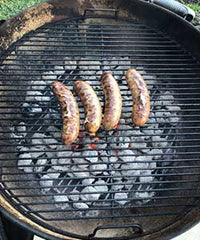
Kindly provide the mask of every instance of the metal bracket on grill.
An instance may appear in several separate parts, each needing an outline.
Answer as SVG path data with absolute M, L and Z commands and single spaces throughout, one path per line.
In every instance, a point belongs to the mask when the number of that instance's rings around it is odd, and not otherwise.
M 125 238 L 130 239 L 131 239 L 135 238 L 140 237 L 143 232 L 142 228 L 140 224 L 135 224 L 131 225 L 127 225 L 115 226 L 111 225 L 101 226 L 97 227 L 93 232 L 93 233 L 88 236 L 90 240 L 95 239 L 95 236 L 97 232 L 101 230 L 116 229 L 125 229 L 129 228 L 132 229 L 133 233 L 129 236 Z M 113 237 L 108 237 L 109 240 L 114 239 L 115 239 L 114 237 L 112 238 Z M 118 236 L 117 239 L 124 239 L 124 237 L 119 238 Z
M 114 13 L 114 17 L 117 18 L 118 18 L 118 10 L 114 9 L 110 9 L 98 8 L 89 8 L 85 9 L 83 16 L 83 18 L 85 18 L 87 14 L 87 12 L 109 12 Z

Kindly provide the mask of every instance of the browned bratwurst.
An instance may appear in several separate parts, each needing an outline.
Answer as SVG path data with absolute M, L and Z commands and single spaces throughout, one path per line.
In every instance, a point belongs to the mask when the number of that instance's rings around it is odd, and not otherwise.
M 76 81 L 74 85 L 74 88 L 77 94 L 80 98 L 84 106 L 85 116 L 85 122 L 84 122 L 86 130 L 91 134 L 89 135 L 95 135 L 99 128 L 100 128 L 102 117 L 102 112 L 101 105 L 97 96 L 95 92 L 91 86 L 86 82 L 82 81 Z
M 144 126 L 145 124 L 148 120 L 150 112 L 150 99 L 149 92 L 147 88 L 147 86 L 144 80 L 140 74 L 139 72 L 134 69 L 129 69 L 126 74 L 126 80 L 128 84 L 132 94 L 133 100 L 132 120 L 133 123 L 138 126 Z
M 106 72 L 102 75 L 101 80 L 101 85 L 105 95 L 105 105 L 103 122 L 103 126 L 105 130 L 110 130 L 116 127 L 119 121 L 121 116 L 122 106 L 122 99 L 120 89 L 118 85 L 111 72 Z
M 56 96 L 60 104 L 63 122 L 62 137 L 63 142 L 67 145 L 69 145 L 75 141 L 78 136 L 79 132 L 79 111 L 77 103 L 72 93 L 65 85 L 60 82 L 55 82 L 53 83 L 52 90 L 53 92 Z

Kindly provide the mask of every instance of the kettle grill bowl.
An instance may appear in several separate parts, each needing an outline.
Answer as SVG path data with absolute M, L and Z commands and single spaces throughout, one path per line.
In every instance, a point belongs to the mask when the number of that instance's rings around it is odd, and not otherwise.
M 121 226 L 140 224 L 144 231 L 142 239 L 160 239 L 195 223 L 199 219 L 198 208 L 199 186 L 199 112 L 200 66 L 199 62 L 200 54 L 198 43 L 200 36 L 191 25 L 179 17 L 159 7 L 150 5 L 142 1 L 52 1 L 30 9 L 3 24 L 0 30 L 2 43 L 0 82 L 1 95 L 0 100 L 0 111 L 2 116 L 0 121 L 1 143 L 0 147 L 1 153 L 1 180 L 2 196 L 0 202 L 2 206 L 2 211 L 36 233 L 54 239 L 58 238 L 69 239 L 81 238 L 87 240 L 98 226 L 108 226 L 112 225 Z M 77 210 L 58 210 L 53 202 L 53 194 L 42 194 L 38 176 L 34 173 L 25 173 L 17 168 L 18 158 L 17 144 L 11 139 L 12 128 L 25 118 L 21 107 L 30 89 L 30 84 L 33 78 L 43 73 L 45 63 L 49 71 L 62 60 L 66 53 L 80 58 L 94 53 L 97 59 L 103 60 L 106 56 L 120 58 L 120 54 L 129 57 L 132 67 L 142 67 L 148 85 L 156 86 L 158 96 L 163 89 L 171 91 L 175 100 L 174 104 L 181 107 L 179 122 L 172 129 L 168 139 L 172 144 L 169 148 L 167 161 L 173 163 L 167 168 L 161 163 L 155 173 L 158 184 L 151 183 L 156 194 L 148 203 L 135 207 L 130 206 L 124 207 L 114 207 L 114 211 L 105 208 L 97 218 L 76 217 Z M 48 42 L 53 30 L 59 36 L 59 28 L 65 28 L 64 33 L 70 35 L 72 30 L 66 28 L 70 25 L 81 29 L 75 41 L 80 41 L 80 36 L 86 41 L 100 37 L 95 46 L 75 46 L 70 50 L 70 43 L 53 42 L 53 46 Z M 100 230 L 96 236 L 109 239 L 119 237 L 128 239 L 134 235 L 131 228 Z M 95 12 L 90 12 L 83 18 L 84 12 L 87 7 L 118 9 L 118 17 L 114 16 L 112 12 L 106 12 L 102 17 Z M 120 43 L 117 48 L 111 41 L 104 45 L 98 45 L 107 37 L 114 37 L 116 41 L 125 42 L 132 33 L 133 37 L 127 45 Z M 33 123 L 38 119 L 28 123 L 32 125 L 31 131 L 38 131 L 40 124 L 45 128 L 45 119 L 41 116 L 37 124 Z M 50 93 L 50 88 L 44 93 L 52 98 L 47 108 L 55 109 L 56 104 Z M 154 35 L 161 42 L 168 42 L 160 48 L 151 42 Z M 156 113 L 156 102 L 152 95 L 152 112 Z M 145 34 L 151 39 L 144 44 L 140 44 Z M 81 77 L 75 72 L 72 76 L 73 80 L 69 83 L 72 87 L 75 77 Z M 123 35 L 118 38 L 114 36 L 120 28 Z M 155 82 L 152 83 L 148 76 L 156 76 Z M 125 33 L 128 27 L 133 28 L 132 32 Z M 137 32 L 137 26 L 141 27 L 143 32 Z M 109 27 L 113 27 L 113 31 L 108 34 Z M 191 34 L 183 38 L 186 31 Z M 25 140 L 29 142 L 31 132 Z M 105 139 L 109 139 L 108 133 L 105 133 Z M 42 46 L 40 40 L 44 41 L 46 45 Z M 39 38 L 42 31 L 43 39 Z M 85 30 L 80 27 L 85 24 Z M 122 65 L 126 66 L 126 59 Z M 51 51 L 56 54 L 51 56 Z M 25 61 L 28 66 L 23 65 Z M 176 26 L 172 26 L 175 21 Z M 94 26 L 99 29 L 94 30 Z M 173 141 L 170 136 L 174 136 Z

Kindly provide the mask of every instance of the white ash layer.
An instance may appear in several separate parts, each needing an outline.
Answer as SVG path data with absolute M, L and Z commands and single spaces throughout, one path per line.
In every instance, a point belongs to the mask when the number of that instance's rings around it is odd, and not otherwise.
M 133 126 L 131 121 L 132 103 L 132 96 L 125 79 L 125 72 L 134 64 L 128 57 L 116 57 L 104 58 L 100 61 L 84 58 L 80 59 L 65 57 L 62 64 L 53 66 L 51 70 L 43 72 L 41 78 L 33 80 L 30 88 L 25 97 L 25 101 L 22 105 L 23 113 L 28 122 L 19 122 L 18 126 L 10 128 L 12 139 L 21 144 L 16 148 L 19 152 L 18 159 L 18 170 L 30 173 L 35 173 L 39 181 L 42 194 L 59 192 L 61 195 L 54 195 L 55 206 L 62 209 L 69 208 L 79 210 L 90 209 L 87 216 L 98 216 L 101 211 L 92 210 L 93 205 L 104 206 L 114 202 L 116 206 L 123 206 L 132 202 L 140 205 L 149 202 L 154 195 L 153 182 L 158 179 L 156 175 L 157 162 L 163 166 L 171 165 L 167 157 L 163 157 L 165 153 L 172 153 L 170 148 L 173 143 L 173 139 L 169 139 L 166 128 L 170 132 L 178 123 L 181 109 L 176 103 L 172 92 L 158 89 L 156 85 L 156 76 L 151 75 L 141 66 L 135 67 L 145 77 L 151 98 L 151 111 L 150 118 L 145 127 L 141 128 Z M 54 80 L 62 80 L 73 91 L 73 81 L 82 79 L 92 85 L 104 107 L 104 97 L 100 83 L 100 77 L 104 71 L 111 71 L 119 84 L 123 100 L 122 115 L 118 127 L 112 131 L 106 132 L 101 127 L 97 135 L 100 139 L 96 142 L 83 130 L 83 144 L 78 137 L 76 144 L 80 147 L 76 151 L 63 145 L 61 138 L 62 123 L 59 106 L 52 93 L 51 86 Z M 43 120 L 30 127 L 30 119 L 39 117 Z M 84 120 L 84 112 L 82 108 L 80 117 Z M 76 78 L 70 79 L 71 74 L 77 74 Z M 28 135 L 29 142 L 25 142 Z

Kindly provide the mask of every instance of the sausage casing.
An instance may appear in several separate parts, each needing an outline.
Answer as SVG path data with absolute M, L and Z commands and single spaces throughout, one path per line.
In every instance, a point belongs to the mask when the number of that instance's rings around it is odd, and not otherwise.
M 75 141 L 78 136 L 79 132 L 79 121 L 80 123 L 79 116 L 79 111 L 77 103 L 72 93 L 65 85 L 60 82 L 57 81 L 53 83 L 52 90 L 53 92 L 57 98 L 60 104 L 63 122 L 62 135 L 62 139 L 64 143 L 64 144 L 69 145 Z
M 84 106 L 85 118 L 85 122 L 84 122 L 86 130 L 92 135 L 95 135 L 99 128 L 100 128 L 102 117 L 102 110 L 101 105 L 97 96 L 95 92 L 91 86 L 86 82 L 82 81 L 76 81 L 74 85 L 74 88 L 77 94 L 80 98 Z
M 106 130 L 110 130 L 116 127 L 119 121 L 121 116 L 122 106 L 122 99 L 120 89 L 118 85 L 111 72 L 105 72 L 102 76 L 100 82 L 101 80 L 101 85 L 104 92 L 105 98 L 105 104 L 103 121 L 102 121 L 104 129 Z
M 133 99 L 132 121 L 136 126 L 144 126 L 145 124 L 148 120 L 150 112 L 150 97 L 149 92 L 147 88 L 147 86 L 144 80 L 140 74 L 139 72 L 134 69 L 129 69 L 126 74 L 126 80 L 131 91 Z

